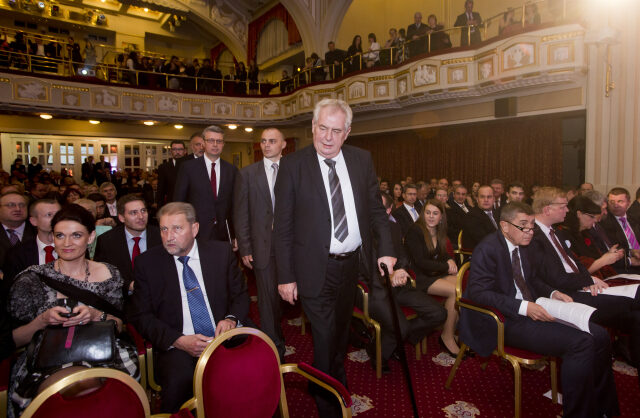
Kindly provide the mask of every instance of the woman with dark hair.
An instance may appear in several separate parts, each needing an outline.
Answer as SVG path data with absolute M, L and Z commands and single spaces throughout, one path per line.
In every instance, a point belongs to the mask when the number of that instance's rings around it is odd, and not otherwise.
M 240 95 L 246 95 L 247 89 L 246 83 L 248 76 L 247 71 L 243 62 L 239 62 L 237 66 L 235 73 L 234 80 L 236 80 L 235 87 L 235 94 Z
M 403 189 L 402 184 L 395 182 L 391 190 L 391 194 L 393 198 L 394 205 L 394 209 L 400 207 L 403 203 L 403 196 L 402 198 Z
M 373 67 L 375 65 L 379 65 L 380 61 L 379 57 L 380 53 L 380 46 L 374 33 L 370 33 L 368 36 L 368 41 L 370 46 L 368 51 L 363 57 L 366 63 L 366 67 L 369 68 Z
M 452 44 L 449 35 L 443 31 L 444 27 L 443 25 L 439 25 L 437 21 L 437 17 L 432 13 L 427 19 L 428 25 L 427 34 L 429 35 L 428 39 L 429 45 L 429 52 L 435 51 L 448 48 L 451 48 Z
M 571 249 L 578 257 L 581 263 L 587 267 L 589 273 L 601 279 L 618 274 L 611 266 L 624 256 L 624 250 L 618 248 L 618 244 L 613 245 L 609 250 L 603 253 L 599 248 L 606 248 L 606 244 L 597 242 L 599 238 L 591 234 L 592 227 L 601 218 L 601 207 L 588 198 L 583 196 L 576 196 L 569 202 L 568 206 L 569 210 L 562 225 L 562 229 L 566 231 L 571 245 Z
M 122 323 L 124 299 L 123 292 L 123 280 L 117 269 L 109 264 L 94 262 L 86 258 L 87 247 L 95 239 L 94 217 L 80 205 L 70 204 L 55 214 L 51 222 L 54 240 L 54 246 L 58 259 L 42 265 L 31 266 L 19 274 L 11 288 L 8 308 L 14 322 L 19 327 L 14 330 L 13 336 L 17 347 L 25 345 L 33 339 L 32 346 L 19 357 L 12 371 L 9 393 L 10 401 L 8 417 L 19 416 L 21 412 L 41 390 L 73 372 L 93 366 L 85 360 L 44 369 L 37 367 L 35 362 L 27 362 L 27 351 L 38 353 L 49 348 L 44 346 L 41 331 L 50 326 L 79 327 L 94 322 L 112 321 L 118 331 L 122 329 Z M 118 369 L 136 378 L 140 376 L 136 348 L 116 337 L 116 350 L 112 363 L 104 366 Z M 85 385 L 77 391 L 89 389 Z
M 457 266 L 450 256 L 447 251 L 447 223 L 445 209 L 443 203 L 434 199 L 427 201 L 417 220 L 408 230 L 405 239 L 405 246 L 412 262 L 412 266 L 416 275 L 416 285 L 419 290 L 425 291 L 430 295 L 445 297 L 445 307 L 447 315 L 439 341 L 443 349 L 452 356 L 457 356 L 459 348 L 455 339 L 455 329 L 458 318 L 458 314 L 455 308 L 455 293 Z
M 360 35 L 355 35 L 352 42 L 347 51 L 347 62 L 348 72 L 357 71 L 361 69 L 361 56 L 363 51 L 362 48 L 362 40 Z
M 259 84 L 258 79 L 259 73 L 259 69 L 257 65 L 252 58 L 249 62 L 249 66 L 247 75 L 249 82 L 249 95 L 259 95 Z
M 75 202 L 81 198 L 82 197 L 82 193 L 77 189 L 73 187 L 67 187 L 62 197 L 63 201 L 63 205 L 66 204 L 71 204 Z

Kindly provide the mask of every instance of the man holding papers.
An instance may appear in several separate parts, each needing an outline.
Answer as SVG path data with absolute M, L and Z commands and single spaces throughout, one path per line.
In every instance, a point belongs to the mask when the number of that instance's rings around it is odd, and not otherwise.
M 533 209 L 535 213 L 536 230 L 531 245 L 531 249 L 541 261 L 541 278 L 546 284 L 567 294 L 576 302 L 588 305 L 597 309 L 591 317 L 592 322 L 619 330 L 629 335 L 629 348 L 624 347 L 620 349 L 622 355 L 634 368 L 640 366 L 640 299 L 636 291 L 626 297 L 603 294 L 609 286 L 603 281 L 590 275 L 586 267 L 579 262 L 570 249 L 561 231 L 554 230 L 553 225 L 564 221 L 565 216 L 568 211 L 566 194 L 562 190 L 551 187 L 543 187 L 536 192 L 533 199 Z
M 528 246 L 533 237 L 534 219 L 533 212 L 528 205 L 516 201 L 503 206 L 498 231 L 487 236 L 474 250 L 467 287 L 462 296 L 479 304 L 497 308 L 505 317 L 505 344 L 538 353 L 562 358 L 561 376 L 563 400 L 563 417 L 615 416 L 620 414 L 611 366 L 609 337 L 603 327 L 590 323 L 590 334 L 559 323 L 541 306 L 534 302 L 539 296 L 570 303 L 571 298 L 540 280 L 538 270 L 542 263 L 533 257 Z M 488 356 L 497 345 L 496 327 L 493 319 L 478 313 L 463 308 L 459 322 L 460 338 L 481 356 Z

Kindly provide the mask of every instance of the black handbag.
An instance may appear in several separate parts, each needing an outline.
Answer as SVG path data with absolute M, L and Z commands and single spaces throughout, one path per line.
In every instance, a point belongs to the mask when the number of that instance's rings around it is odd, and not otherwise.
M 67 364 L 84 362 L 94 365 L 110 365 L 115 362 L 116 348 L 116 338 L 115 334 L 116 324 L 113 320 L 98 322 L 91 322 L 85 325 L 67 327 L 55 326 L 50 326 L 44 329 L 37 353 L 33 354 L 32 360 L 33 370 L 47 370 Z

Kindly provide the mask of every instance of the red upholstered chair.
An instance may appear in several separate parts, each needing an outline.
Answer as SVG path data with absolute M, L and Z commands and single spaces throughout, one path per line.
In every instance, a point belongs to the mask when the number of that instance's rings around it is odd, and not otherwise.
M 254 328 L 243 327 L 231 330 L 214 339 L 200 356 L 194 374 L 194 397 L 185 403 L 181 408 L 196 411 L 196 417 L 241 417 L 245 418 L 272 417 L 279 405 L 281 417 L 285 418 L 289 416 L 284 385 L 283 373 L 294 372 L 321 386 L 335 395 L 341 405 L 343 417 L 351 417 L 351 401 L 350 394 L 340 382 L 304 363 L 281 365 L 276 347 L 266 334 Z M 236 336 L 247 336 L 246 340 L 228 349 L 223 343 Z
M 462 297 L 462 293 L 466 287 L 470 262 L 466 262 L 460 269 L 457 276 L 456 293 L 456 303 L 460 310 L 465 309 L 469 309 L 490 316 L 496 321 L 497 327 L 497 346 L 493 354 L 509 362 L 512 366 L 514 370 L 514 386 L 515 418 L 520 417 L 521 409 L 521 371 L 520 364 L 527 365 L 536 365 L 547 359 L 549 360 L 550 366 L 552 397 L 553 403 L 557 403 L 557 376 L 556 359 L 553 357 L 547 357 L 525 350 L 510 347 L 504 344 L 504 317 L 497 309 L 490 307 L 482 306 Z M 449 389 L 466 351 L 470 348 L 461 340 L 460 351 L 452 368 L 445 384 L 445 388 Z
M 97 418 L 145 418 L 150 416 L 150 410 L 149 403 L 144 390 L 140 384 L 127 374 L 114 369 L 100 368 L 93 368 L 76 372 L 65 377 L 53 384 L 37 395 L 25 410 L 22 417 L 27 418 L 82 418 L 86 417 Z M 103 385 L 95 391 L 82 395 L 71 397 L 67 397 L 59 392 L 82 380 L 97 378 L 105 379 Z

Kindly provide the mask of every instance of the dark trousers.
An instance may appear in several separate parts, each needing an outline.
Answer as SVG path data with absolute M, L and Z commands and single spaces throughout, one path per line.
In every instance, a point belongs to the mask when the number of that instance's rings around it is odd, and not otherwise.
M 619 412 L 616 388 L 611 367 L 611 355 L 609 335 L 603 328 L 593 323 L 590 324 L 591 334 L 576 329 L 559 323 L 535 321 L 527 317 L 515 318 L 507 318 L 505 325 L 505 343 L 511 346 L 528 350 L 538 353 L 562 358 L 561 374 L 563 401 L 563 417 L 585 417 L 618 416 Z
M 348 344 L 349 328 L 354 304 L 358 274 L 359 257 L 355 255 L 344 260 L 328 259 L 325 282 L 320 294 L 314 297 L 307 297 L 301 296 L 302 307 L 311 324 L 313 337 L 314 355 L 313 366 L 321 371 L 330 375 L 346 386 L 347 382 L 344 366 L 344 361 Z M 338 401 L 332 394 L 314 385 L 310 385 L 310 392 L 314 396 L 320 417 L 341 417 Z
M 155 353 L 154 364 L 158 378 L 158 382 L 162 388 L 161 395 L 161 403 L 162 411 L 168 413 L 177 413 L 183 403 L 193 397 L 193 381 L 195 368 L 198 358 L 190 355 L 186 352 L 175 348 L 170 350 Z
M 281 325 L 281 319 L 282 313 L 280 296 L 278 292 L 278 285 L 275 256 L 271 256 L 270 261 L 267 267 L 263 269 L 255 268 L 258 299 L 258 305 L 260 317 L 260 329 L 271 338 L 275 344 L 281 359 L 284 360 L 285 348 L 285 342 Z
M 408 339 L 412 345 L 417 343 L 432 330 L 446 321 L 447 313 L 444 307 L 434 299 L 425 293 L 413 288 L 408 284 L 393 290 L 402 338 L 403 340 Z M 397 347 L 393 317 L 387 290 L 380 285 L 372 286 L 369 302 L 369 311 L 371 316 L 381 324 L 381 330 L 382 359 L 388 360 Z M 413 309 L 418 317 L 408 321 L 401 308 L 402 306 Z

